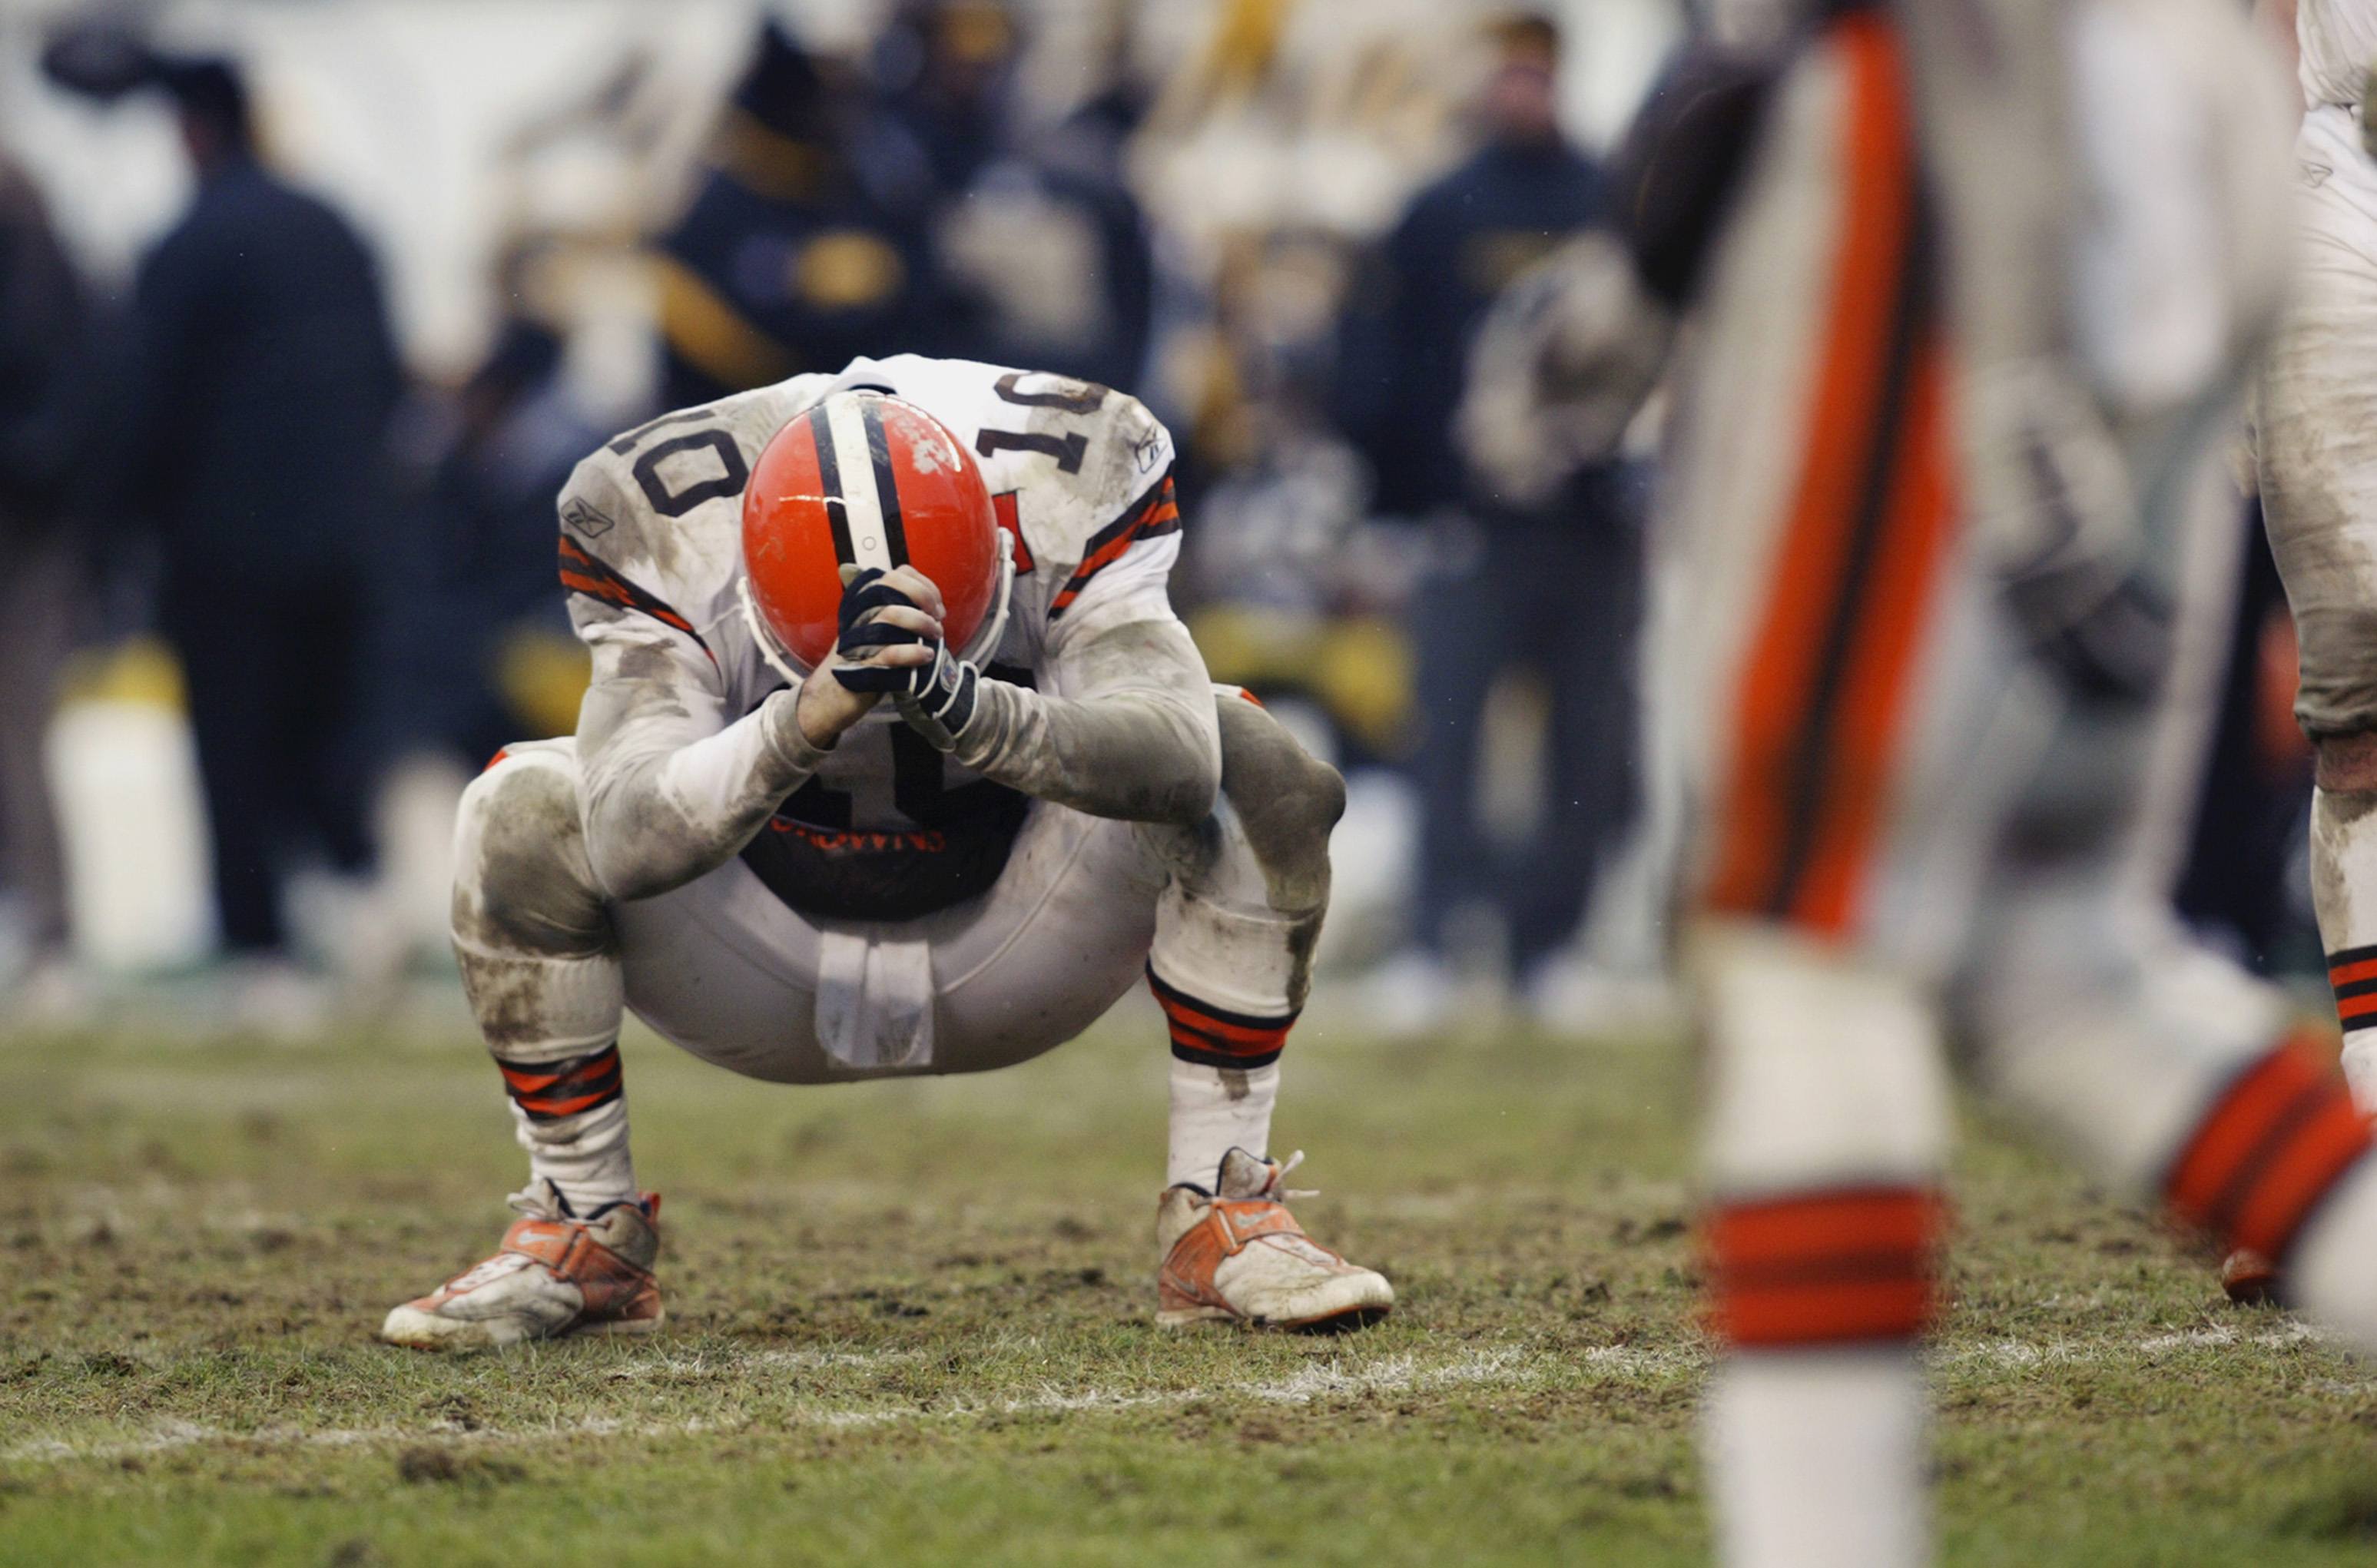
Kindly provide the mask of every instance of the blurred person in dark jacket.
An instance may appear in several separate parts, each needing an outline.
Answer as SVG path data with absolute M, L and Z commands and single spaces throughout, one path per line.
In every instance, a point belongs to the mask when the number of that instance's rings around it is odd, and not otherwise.
M 1519 504 L 1473 487 L 1454 437 L 1455 413 L 1469 382 L 1469 355 L 1486 310 L 1523 272 L 1607 216 L 1600 168 L 1562 138 L 1556 114 L 1560 35 L 1548 18 L 1522 15 L 1496 24 L 1496 62 L 1479 104 L 1486 141 L 1469 160 L 1418 193 L 1358 284 L 1341 350 L 1336 413 L 1375 472 L 1375 510 L 1428 521 L 1434 566 L 1416 592 L 1410 623 L 1416 669 L 1414 771 L 1423 807 L 1415 948 L 1375 977 L 1373 999 L 1383 1023 L 1418 1031 L 1443 1023 L 1456 1000 L 1447 938 L 1463 912 L 1484 906 L 1499 915 L 1518 980 L 1533 987 L 1579 924 L 1603 844 L 1630 808 L 1631 650 L 1641 571 L 1637 530 L 1619 470 L 1606 463 L 1578 471 L 1552 494 Z M 1497 849 L 1477 821 L 1484 697 L 1499 678 L 1521 667 L 1539 675 L 1548 700 L 1545 813 L 1526 844 Z
M 887 115 L 904 129 L 925 159 L 937 189 L 948 196 L 964 191 L 986 164 L 1009 149 L 1010 131 L 1010 102 L 1021 41 L 1014 18 L 996 0 L 907 0 L 886 26 L 873 51 L 874 72 Z
M 1121 147 L 1142 110 L 1117 38 L 1106 64 L 1114 84 L 1053 126 L 1019 128 L 1010 111 L 1014 76 L 1024 44 L 1012 18 L 991 0 L 929 0 L 908 7 L 877 49 L 878 67 L 888 113 L 908 130 L 929 161 L 939 194 L 933 222 L 936 258 L 941 273 L 939 353 L 994 363 L 1031 365 L 1101 385 L 1136 390 L 1146 358 L 1154 291 L 1154 263 L 1142 213 L 1123 175 Z
M 407 744 L 448 752 L 474 769 L 508 741 L 567 733 L 574 727 L 586 676 L 584 655 L 555 585 L 555 501 L 575 465 L 605 437 L 575 401 L 562 374 L 562 342 L 542 324 L 516 317 L 501 329 L 484 362 L 441 413 L 416 503 L 414 590 L 405 595 L 429 620 L 408 620 L 407 635 L 388 647 L 397 728 Z
M 378 561 L 390 521 L 385 436 L 401 382 L 373 258 L 354 231 L 327 205 L 287 186 L 259 163 L 244 81 L 227 62 L 207 60 L 161 63 L 197 183 L 189 207 L 138 269 L 131 362 L 120 393 L 127 505 L 155 529 L 161 558 L 160 619 L 182 663 L 209 811 L 221 943 L 244 969 L 261 1014 L 297 994 L 282 913 L 282 873 L 309 849 L 341 873 L 367 868 L 366 654 Z
M 938 295 L 927 225 L 937 187 L 929 160 L 912 136 L 854 83 L 831 73 L 771 20 L 720 121 L 705 172 L 689 209 L 660 245 L 663 407 L 679 408 L 873 354 L 934 349 Z
M 76 989 L 68 959 L 69 907 L 59 832 L 45 773 L 45 738 L 82 584 L 80 544 L 66 500 L 78 436 L 85 426 L 85 313 L 81 293 L 34 186 L 12 164 L 0 162 L 0 895 L 14 904 L 20 959 L 11 1011 L 48 1011 Z M 10 981 L 5 952 L 0 954 L 0 989 Z
M 1571 234 L 1606 218 L 1607 202 L 1601 169 L 1563 137 L 1556 116 L 1561 35 L 1548 18 L 1526 15 L 1496 25 L 1498 59 L 1478 107 L 1486 139 L 1475 155 L 1417 193 L 1364 271 L 1344 331 L 1335 413 L 1374 467 L 1378 512 L 1415 518 L 1463 502 L 1464 483 L 1451 428 L 1464 384 L 1464 358 L 1483 313 L 1503 289 Z

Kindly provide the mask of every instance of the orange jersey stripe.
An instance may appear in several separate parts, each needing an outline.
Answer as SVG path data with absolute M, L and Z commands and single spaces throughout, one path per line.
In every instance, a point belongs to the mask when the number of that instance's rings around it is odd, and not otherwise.
M 1834 27 L 1831 42 L 1849 79 L 1841 156 L 1846 177 L 1839 251 L 1827 317 L 1830 323 L 1811 401 L 1807 459 L 1792 499 L 1763 618 L 1750 642 L 1732 724 L 1736 741 L 1710 897 L 1719 909 L 1761 910 L 1774 891 L 1789 827 L 1780 788 L 1813 696 L 1822 632 L 1842 594 L 1859 477 L 1867 471 L 1878 433 L 1893 322 L 1881 303 L 1893 298 L 1911 239 L 1915 192 L 1899 53 L 1889 25 L 1875 18 L 1854 18 Z
M 1173 482 L 1168 473 L 1137 507 L 1091 538 L 1090 546 L 1080 565 L 1051 603 L 1051 616 L 1069 608 L 1096 573 L 1122 557 L 1137 542 L 1177 530 L 1179 520 Z
M 559 541 L 559 580 L 565 587 L 617 606 L 637 611 L 692 636 L 715 664 L 715 656 L 687 620 L 662 601 L 637 587 L 597 558 L 591 557 L 565 533 Z
M 1867 609 L 1845 675 L 1821 818 L 1792 908 L 1801 921 L 1822 931 L 1845 931 L 1856 916 L 1885 817 L 1908 698 L 1953 532 L 1955 512 L 1944 355 L 1935 336 L 1922 350 L 1902 433 L 1902 464 L 1866 593 Z
M 1111 540 L 1085 558 L 1065 589 L 1060 592 L 1055 603 L 1058 605 L 1069 604 L 1086 586 L 1087 580 L 1105 567 L 1118 559 L 1138 541 L 1140 530 L 1136 523 L 1131 529 Z

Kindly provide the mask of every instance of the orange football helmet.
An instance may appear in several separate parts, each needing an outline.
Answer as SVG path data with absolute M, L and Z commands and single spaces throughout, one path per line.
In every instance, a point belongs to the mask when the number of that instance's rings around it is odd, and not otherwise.
M 954 434 L 925 410 L 874 389 L 836 392 L 784 425 L 760 452 L 745 492 L 743 509 L 744 606 L 762 652 L 791 678 L 818 668 L 834 647 L 846 569 L 912 565 L 934 582 L 945 599 L 944 642 L 960 658 L 987 657 L 1003 631 L 1012 591 L 1013 561 L 978 465 Z

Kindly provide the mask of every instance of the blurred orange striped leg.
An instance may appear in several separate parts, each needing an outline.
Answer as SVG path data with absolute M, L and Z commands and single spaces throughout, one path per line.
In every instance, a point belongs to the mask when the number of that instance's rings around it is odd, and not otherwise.
M 2371 1193 L 2369 1125 L 2344 1085 L 2330 1074 L 2312 1038 L 2299 1035 L 2248 1064 L 2221 1090 L 2172 1163 L 2164 1182 L 2164 1194 L 2178 1216 L 2222 1239 L 2231 1251 L 2223 1280 L 2234 1296 L 2277 1293 L 2318 1311 L 2319 1306 L 2299 1288 L 2309 1275 L 2297 1267 L 2300 1244 L 2314 1233 L 2311 1222 L 2336 1196 L 2357 1185 Z M 2377 1322 L 2377 1308 L 2352 1299 L 2364 1293 L 2366 1266 L 2347 1268 L 2339 1295 L 2348 1317 Z M 2240 1291 L 2240 1281 L 2259 1264 L 2261 1292 Z M 2343 1243 L 2355 1255 L 2368 1252 L 2364 1229 L 2359 1244 Z

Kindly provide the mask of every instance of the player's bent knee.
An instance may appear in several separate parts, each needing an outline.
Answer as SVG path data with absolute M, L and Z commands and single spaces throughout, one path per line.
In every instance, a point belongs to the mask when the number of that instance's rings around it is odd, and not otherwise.
M 603 901 L 588 867 L 574 764 L 566 757 L 536 755 L 502 760 L 466 787 L 458 815 L 452 924 L 456 940 L 484 949 L 575 954 L 601 949 L 608 936 Z
M 1222 787 L 1258 859 L 1272 877 L 1311 885 L 1312 897 L 1287 899 L 1292 905 L 1325 899 L 1329 836 L 1346 808 L 1345 784 L 1336 769 L 1312 756 L 1284 725 L 1261 708 L 1236 695 L 1218 698 L 1222 745 Z

